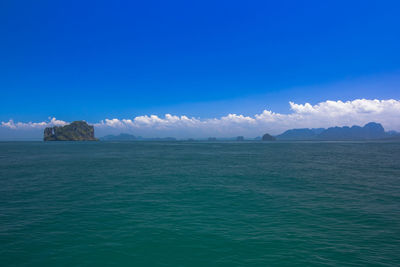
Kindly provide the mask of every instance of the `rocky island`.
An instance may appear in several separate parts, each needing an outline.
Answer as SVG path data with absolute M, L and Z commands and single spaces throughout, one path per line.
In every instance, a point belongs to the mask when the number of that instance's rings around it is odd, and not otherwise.
M 75 121 L 65 126 L 59 126 L 49 127 L 45 128 L 44 133 L 44 141 L 99 141 L 94 135 L 94 127 L 88 124 L 84 121 Z

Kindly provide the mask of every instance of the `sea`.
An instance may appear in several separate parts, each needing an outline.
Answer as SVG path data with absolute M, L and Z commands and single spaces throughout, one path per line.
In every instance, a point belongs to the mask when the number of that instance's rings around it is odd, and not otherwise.
M 400 266 L 400 142 L 249 142 L 143 142 L 0 142 L 0 266 Z

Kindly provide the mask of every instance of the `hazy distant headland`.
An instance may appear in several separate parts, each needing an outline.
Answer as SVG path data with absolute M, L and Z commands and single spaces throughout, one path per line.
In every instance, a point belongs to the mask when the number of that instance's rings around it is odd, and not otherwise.
M 311 129 L 307 128 L 299 129 L 294 129 L 288 130 L 281 134 L 276 136 L 277 140 L 288 140 L 292 141 L 299 140 L 309 140 L 330 141 L 353 140 L 373 140 L 399 138 L 400 140 L 400 133 L 394 132 L 395 131 L 386 132 L 381 124 L 374 122 L 370 122 L 363 126 L 354 126 L 350 127 L 346 126 L 342 127 L 331 127 L 326 129 L 322 128 L 317 128 Z

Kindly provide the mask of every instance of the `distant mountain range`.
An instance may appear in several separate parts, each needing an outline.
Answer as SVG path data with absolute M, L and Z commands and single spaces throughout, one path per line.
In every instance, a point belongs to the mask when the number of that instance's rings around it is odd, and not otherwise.
M 124 133 L 122 133 L 118 135 L 107 135 L 103 137 L 100 138 L 101 141 L 176 141 L 177 139 L 173 137 L 155 138 L 146 138 L 139 136 L 135 136 L 130 134 Z M 238 136 L 236 137 L 229 137 L 221 138 L 211 137 L 200 139 L 192 139 L 194 138 L 183 139 L 186 141 L 194 141 L 198 140 L 205 141 L 243 141 L 245 140 L 243 136 Z
M 327 141 L 332 140 L 332 141 L 341 140 L 366 140 L 389 139 L 400 139 L 400 133 L 394 132 L 395 131 L 386 132 L 380 123 L 371 122 L 362 127 L 358 126 L 346 127 L 333 127 L 326 129 L 323 128 L 311 129 L 306 128 L 302 129 L 294 129 L 288 130 L 281 134 L 276 136 L 277 141 L 278 140 L 323 140 Z
M 103 137 L 100 138 L 100 140 L 105 141 L 130 141 L 137 140 L 139 139 L 135 136 L 130 134 L 122 133 L 118 135 L 107 135 Z
M 176 138 L 172 137 L 158 138 L 144 138 L 140 136 L 136 136 L 129 134 L 126 133 L 122 133 L 118 135 L 107 135 L 99 139 L 102 141 L 176 141 Z
M 381 124 L 375 122 L 371 122 L 361 127 L 362 126 L 343 127 L 317 128 L 308 129 L 310 128 L 294 129 L 288 130 L 279 135 L 273 136 L 266 134 L 261 137 L 257 137 L 253 139 L 247 139 L 250 140 L 263 140 L 272 141 L 276 140 L 281 141 L 305 141 L 310 140 L 321 141 L 364 140 L 400 140 L 400 133 L 393 131 L 386 132 Z M 122 133 L 118 135 L 108 135 L 99 139 L 102 141 L 176 141 L 177 139 L 173 137 L 157 138 L 146 138 L 125 133 Z M 219 141 L 244 141 L 245 139 L 242 135 L 234 138 L 219 138 L 211 137 L 204 139 L 200 139 L 198 140 Z M 194 141 L 194 139 L 189 138 L 188 141 Z

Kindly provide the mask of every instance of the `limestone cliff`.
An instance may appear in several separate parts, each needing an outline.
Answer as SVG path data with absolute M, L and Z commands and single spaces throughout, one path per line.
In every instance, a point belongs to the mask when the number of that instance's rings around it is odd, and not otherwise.
M 47 127 L 44 131 L 44 141 L 95 141 L 99 140 L 94 136 L 94 127 L 88 124 L 84 121 L 75 121 L 70 124 L 63 126 Z

